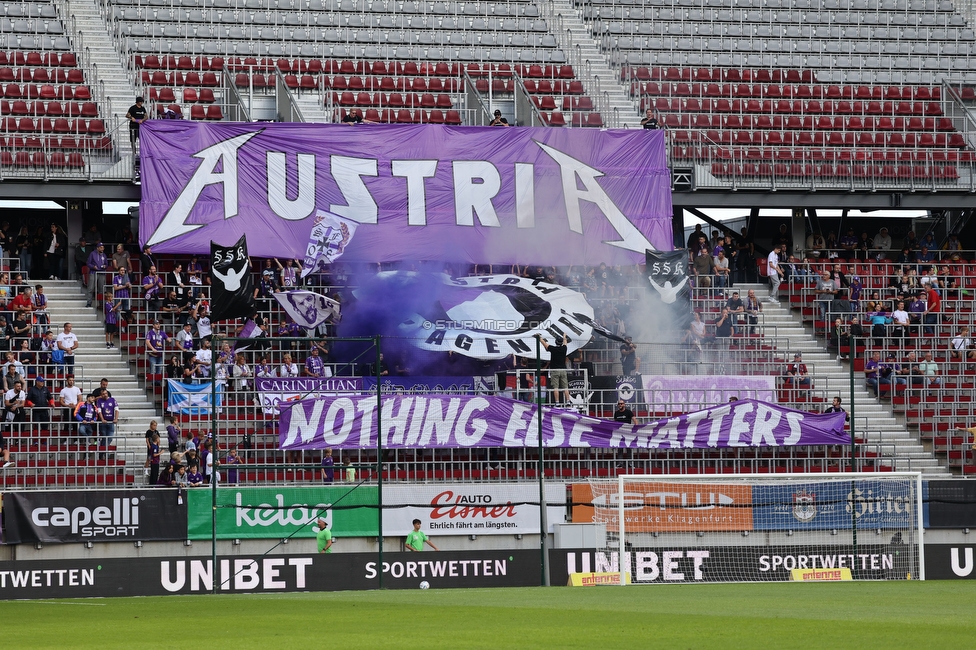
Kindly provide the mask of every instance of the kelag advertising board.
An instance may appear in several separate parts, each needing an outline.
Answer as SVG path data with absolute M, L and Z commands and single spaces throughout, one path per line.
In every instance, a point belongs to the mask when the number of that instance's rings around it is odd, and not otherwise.
M 98 560 L 64 560 L 0 562 L 0 600 L 21 599 L 128 596 L 151 596 L 210 592 L 215 579 L 221 592 L 277 593 L 305 591 L 330 591 L 377 589 L 382 571 L 384 587 L 394 589 L 416 589 L 421 581 L 427 581 L 432 588 L 529 586 L 539 584 L 539 551 L 506 550 L 426 553 L 385 553 L 383 565 L 378 565 L 376 554 L 365 553 L 218 557 L 216 571 L 209 557 L 173 559 L 165 558 L 106 558 Z
M 218 490 L 217 526 L 219 539 L 276 538 L 298 537 L 309 538 L 316 537 L 312 525 L 319 516 L 324 517 L 336 537 L 351 537 L 374 536 L 378 535 L 377 498 L 376 488 L 371 486 L 323 487 L 301 488 L 276 487 L 262 488 L 224 488 Z M 212 539 L 212 495 L 210 490 L 190 490 L 188 496 L 188 539 Z

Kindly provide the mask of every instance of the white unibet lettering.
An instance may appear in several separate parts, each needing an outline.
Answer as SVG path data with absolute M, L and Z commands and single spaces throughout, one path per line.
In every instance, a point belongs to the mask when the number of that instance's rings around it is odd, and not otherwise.
M 583 233 L 579 201 L 587 201 L 597 206 L 622 238 L 619 242 L 605 241 L 606 244 L 638 252 L 643 252 L 648 249 L 655 250 L 647 239 L 627 218 L 613 202 L 597 181 L 604 173 L 549 146 L 539 143 L 537 144 L 559 164 L 566 212 L 570 228 L 574 232 Z M 579 188 L 580 183 L 584 189 Z
M 516 219 L 518 228 L 533 228 L 535 224 L 534 183 L 534 166 L 529 163 L 515 163 L 515 170 Z
M 278 567 L 284 566 L 285 562 L 284 558 L 265 558 L 263 561 L 263 589 L 283 589 L 287 586 L 285 581 L 281 580 L 277 580 L 280 570 Z
M 296 589 L 304 589 L 306 585 L 306 568 L 312 564 L 312 558 L 289 558 L 288 562 L 289 566 L 294 566 L 296 569 Z
M 155 245 L 201 228 L 203 224 L 187 225 L 186 221 L 206 186 L 217 184 L 223 185 L 223 218 L 228 219 L 238 214 L 238 149 L 262 131 L 256 131 L 231 138 L 217 143 L 193 155 L 193 157 L 203 160 L 146 244 Z M 221 171 L 215 171 L 219 166 Z
M 437 160 L 393 160 L 392 165 L 392 176 L 407 178 L 408 218 L 408 225 L 415 226 L 426 226 L 426 203 L 424 179 L 435 176 L 437 165 Z
M 475 214 L 482 226 L 501 227 L 491 199 L 500 191 L 501 181 L 499 171 L 488 161 L 453 161 L 453 177 L 455 196 L 455 205 L 456 223 L 460 225 L 473 226 Z M 482 182 L 475 183 L 476 179 Z
M 301 220 L 311 215 L 315 208 L 316 185 L 315 168 L 316 157 L 311 154 L 297 154 L 298 171 L 295 185 L 296 189 L 296 196 L 293 200 L 288 198 L 287 160 L 286 153 L 267 151 L 268 184 L 268 200 L 270 208 L 279 216 L 287 220 Z
M 313 440 L 318 429 L 325 403 L 323 400 L 316 400 L 313 405 L 311 415 L 306 419 L 305 407 L 300 403 L 296 403 L 290 410 L 291 416 L 289 420 L 289 426 L 285 440 L 282 444 L 282 448 L 287 448 L 292 444 L 309 442 Z
M 782 417 L 780 412 L 762 404 L 757 404 L 751 446 L 777 446 L 778 444 L 774 435 L 774 429 L 778 424 Z
M 676 560 L 684 556 L 682 551 L 665 551 L 663 554 L 663 574 L 664 580 L 675 581 L 679 581 L 684 580 L 684 573 L 677 571 L 679 565 Z
M 636 552 L 635 581 L 654 581 L 659 577 L 658 558 L 656 552 Z
M 260 583 L 258 564 L 254 559 L 236 559 L 234 563 L 235 577 L 234 586 L 235 590 L 255 589 Z
M 373 159 L 365 159 L 333 155 L 331 159 L 331 173 L 347 205 L 331 204 L 329 210 L 334 213 L 361 223 L 377 223 L 378 208 L 361 176 L 377 176 L 377 161 Z
M 211 561 L 190 560 L 190 591 L 199 591 L 202 589 L 208 591 L 212 590 L 213 586 L 213 567 Z
M 694 562 L 694 579 L 699 581 L 703 579 L 703 573 L 702 568 L 703 564 L 703 560 L 710 557 L 710 551 L 699 550 L 697 551 L 687 551 L 686 554 L 688 558 L 693 558 Z
M 973 547 L 966 547 L 963 549 L 964 555 L 964 566 L 960 561 L 959 553 L 960 549 L 953 546 L 950 550 L 950 556 L 951 568 L 954 574 L 960 577 L 968 577 L 973 571 L 974 568 Z
M 171 580 L 170 561 L 162 561 L 160 564 L 160 572 L 161 584 L 166 591 L 173 593 L 180 591 L 184 587 L 186 578 L 185 571 L 186 561 L 176 561 L 176 578 Z
M 482 418 L 471 418 L 476 413 L 486 409 L 491 405 L 483 398 L 475 398 L 468 401 L 464 406 L 455 427 L 454 436 L 458 444 L 462 446 L 472 446 L 480 442 L 488 427 L 487 422 Z M 469 419 L 471 432 L 468 432 Z

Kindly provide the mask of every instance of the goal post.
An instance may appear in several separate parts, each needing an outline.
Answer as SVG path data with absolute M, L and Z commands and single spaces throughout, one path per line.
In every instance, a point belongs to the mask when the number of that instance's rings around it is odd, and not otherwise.
M 589 481 L 593 521 L 606 524 L 608 539 L 606 549 L 597 549 L 597 564 L 610 573 L 618 573 L 620 584 L 626 584 L 628 575 L 632 584 L 666 582 L 754 582 L 800 580 L 900 580 L 925 578 L 921 472 L 888 472 L 882 473 L 678 475 L 627 475 Z

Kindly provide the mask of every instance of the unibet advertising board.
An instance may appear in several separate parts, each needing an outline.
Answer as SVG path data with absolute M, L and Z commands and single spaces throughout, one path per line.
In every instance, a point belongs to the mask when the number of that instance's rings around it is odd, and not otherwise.
M 323 487 L 300 488 L 273 487 L 269 488 L 224 488 L 218 490 L 217 535 L 219 539 L 270 538 L 311 538 L 316 535 L 312 525 L 320 515 L 327 521 L 334 535 L 338 537 L 378 536 L 377 489 L 371 486 Z M 212 534 L 212 495 L 210 490 L 190 490 L 188 494 L 188 539 L 210 539 Z

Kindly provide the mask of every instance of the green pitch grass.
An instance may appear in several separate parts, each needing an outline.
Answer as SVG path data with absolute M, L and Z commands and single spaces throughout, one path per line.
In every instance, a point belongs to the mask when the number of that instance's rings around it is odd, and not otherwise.
M 266 595 L 242 595 L 0 602 L 0 640 L 5 648 L 259 648 L 266 650 L 285 648 L 397 649 L 540 648 L 737 648 L 752 650 L 766 648 L 966 648 L 976 641 L 976 581 L 898 583 L 677 585 L 579 588 L 542 588 L 360 592 Z

